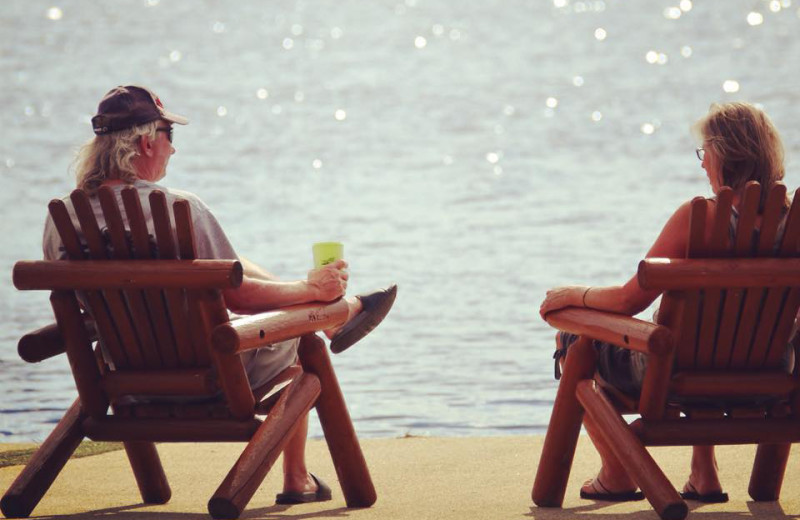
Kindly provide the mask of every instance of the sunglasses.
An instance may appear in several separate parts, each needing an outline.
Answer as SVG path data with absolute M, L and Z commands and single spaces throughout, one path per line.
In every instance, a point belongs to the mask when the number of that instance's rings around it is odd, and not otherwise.
M 171 127 L 167 127 L 165 128 L 158 128 L 157 127 L 156 132 L 163 132 L 167 134 L 167 138 L 170 143 L 172 143 L 173 139 L 173 128 Z

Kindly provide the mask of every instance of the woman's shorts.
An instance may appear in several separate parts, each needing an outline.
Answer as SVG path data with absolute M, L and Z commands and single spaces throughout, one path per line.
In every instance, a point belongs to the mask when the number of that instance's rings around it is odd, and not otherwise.
M 598 355 L 597 370 L 601 377 L 616 388 L 625 393 L 632 396 L 639 396 L 646 368 L 647 358 L 644 354 L 619 347 L 609 343 L 593 340 L 593 345 Z M 560 371 L 559 364 L 562 357 L 566 357 L 567 349 L 578 339 L 578 335 L 560 331 L 559 336 L 561 348 L 556 350 L 554 356 L 556 368 L 556 379 L 560 379 Z

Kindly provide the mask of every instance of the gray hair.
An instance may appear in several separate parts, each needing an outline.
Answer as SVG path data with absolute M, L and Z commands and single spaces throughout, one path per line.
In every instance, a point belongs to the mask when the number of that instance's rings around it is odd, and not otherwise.
M 134 127 L 105 135 L 98 135 L 87 142 L 79 149 L 74 164 L 77 186 L 91 195 L 95 193 L 105 180 L 119 180 L 127 184 L 132 184 L 137 178 L 137 173 L 133 165 L 134 158 L 138 155 L 137 144 L 140 136 L 147 136 L 151 139 L 155 139 L 158 120 Z

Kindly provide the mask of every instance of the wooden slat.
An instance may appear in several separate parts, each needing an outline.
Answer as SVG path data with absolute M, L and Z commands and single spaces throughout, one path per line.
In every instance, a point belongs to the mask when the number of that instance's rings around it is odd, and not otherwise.
M 120 342 L 130 366 L 137 368 L 144 366 L 144 360 L 140 349 L 137 335 L 131 323 L 126 304 L 120 291 L 112 290 L 103 290 L 103 295 L 109 310 L 109 316 L 115 329 L 117 329 Z M 104 242 L 89 199 L 85 192 L 81 190 L 74 190 L 71 195 L 71 199 L 89 249 L 90 258 L 94 260 L 107 260 L 106 246 Z M 113 360 L 117 365 L 117 359 Z
M 742 296 L 741 306 L 735 323 L 736 333 L 731 351 L 729 364 L 730 368 L 743 368 L 746 364 L 747 358 L 754 334 L 763 291 L 756 288 L 745 291 Z M 756 253 L 753 243 L 753 233 L 756 228 L 761 189 L 759 185 L 748 184 L 746 188 L 743 203 L 741 209 L 736 235 L 735 256 L 740 257 L 753 257 Z
M 696 367 L 701 368 L 710 368 L 713 364 L 722 301 L 723 291 L 719 289 L 706 289 L 704 295 L 701 324 L 698 341 L 698 349 L 696 357 Z M 712 233 L 708 246 L 708 254 L 715 258 L 726 256 L 730 242 L 729 233 L 733 192 L 729 189 L 724 189 L 718 193 L 714 217 Z
M 746 293 L 744 289 L 734 287 L 726 291 L 726 296 L 721 316 L 713 367 L 723 369 L 729 366 L 743 300 Z M 759 201 L 760 187 L 756 184 L 747 186 L 741 203 L 737 228 L 735 232 L 734 249 L 733 256 L 738 257 L 749 257 L 749 244 L 747 237 L 751 236 Z
M 205 365 L 210 364 L 209 343 L 209 336 L 204 329 L 206 328 L 194 325 L 205 320 L 198 302 L 198 291 L 186 291 L 189 314 L 189 319 L 191 324 L 190 335 L 194 349 L 195 358 L 198 364 Z M 194 233 L 188 201 L 176 201 L 173 205 L 173 212 L 175 220 L 175 228 L 178 241 L 179 256 L 185 260 L 196 259 L 196 252 L 194 242 Z
M 84 326 L 79 305 L 73 291 L 53 291 L 50 299 L 59 329 L 65 341 L 65 348 L 81 402 L 81 407 L 88 415 L 96 417 L 105 415 L 109 403 L 101 388 L 100 381 L 101 376 L 97 365 L 93 350 Z
M 258 428 L 261 422 L 254 418 L 242 421 L 205 419 L 199 420 L 185 420 L 181 419 L 163 420 L 127 419 L 110 416 L 100 419 L 94 419 L 90 418 L 83 422 L 87 437 L 97 441 L 139 441 L 162 442 L 203 442 L 226 441 L 247 441 Z
M 86 291 L 85 296 L 92 315 L 96 321 L 96 326 L 105 347 L 107 351 L 114 361 L 116 366 L 124 367 L 129 365 L 116 329 L 112 321 L 101 292 L 97 291 Z M 60 200 L 53 200 L 49 206 L 49 210 L 66 251 L 68 259 L 84 261 L 85 255 L 76 231 L 64 202 Z
M 775 419 L 768 421 L 761 419 L 737 419 L 701 420 L 682 418 L 675 420 L 651 421 L 636 420 L 630 426 L 646 446 L 727 445 L 736 444 L 800 442 L 800 419 Z
M 777 367 L 781 364 L 787 348 L 800 303 L 800 288 L 790 288 L 786 292 L 782 310 L 777 320 L 775 331 L 771 340 L 769 348 L 764 361 L 764 366 L 768 368 Z M 800 188 L 794 194 L 793 201 L 787 216 L 785 230 L 779 253 L 780 257 L 797 257 L 800 243 Z
M 582 381 L 577 388 L 577 397 L 594 423 L 598 426 L 597 430 L 604 444 L 610 449 L 617 460 L 624 464 L 629 476 L 642 491 L 661 518 L 672 519 L 683 519 L 688 511 L 686 505 L 652 457 L 615 409 L 603 392 L 591 381 Z
M 131 328 L 136 332 L 145 367 L 157 368 L 163 366 L 157 347 L 152 325 L 148 313 L 143 291 L 137 290 L 127 290 L 122 293 L 128 305 L 131 321 Z M 117 260 L 130 260 L 132 256 L 128 243 L 125 226 L 115 194 L 109 186 L 101 187 L 98 194 L 113 248 L 112 257 Z
M 220 385 L 225 395 L 233 416 L 240 419 L 244 419 L 254 414 L 255 404 L 255 399 L 240 356 L 236 354 L 225 353 L 211 348 L 211 339 L 212 331 L 217 327 L 228 321 L 228 315 L 220 291 L 206 291 L 198 295 L 199 310 L 205 318 L 201 323 L 204 341 L 203 346 L 210 355 L 213 360 L 218 372 Z
M 723 397 L 774 396 L 786 397 L 798 386 L 790 374 L 777 372 L 725 372 L 713 371 L 707 372 L 679 373 L 674 375 L 670 384 L 670 391 L 680 396 Z
M 213 396 L 217 390 L 214 378 L 208 369 L 176 369 L 158 370 L 149 369 L 145 370 L 135 370 L 115 371 L 105 374 L 101 384 L 110 397 L 116 397 L 126 395 L 158 395 L 171 396 L 175 395 L 196 396 Z
M 154 289 L 146 289 L 144 292 L 150 319 L 155 331 L 156 340 L 164 367 L 177 367 L 179 362 L 162 291 Z M 127 187 L 122 190 L 122 197 L 128 222 L 133 240 L 134 256 L 140 260 L 154 258 L 154 252 L 151 252 L 151 244 L 145 219 L 142 209 L 138 191 L 132 187 Z
M 699 288 L 710 289 L 764 287 L 775 287 L 784 288 L 788 286 L 800 287 L 800 258 L 687 259 L 648 258 L 640 261 L 638 279 L 641 286 L 646 289 L 673 290 L 689 290 Z
M 168 290 L 164 292 L 173 332 L 180 366 L 197 366 L 189 332 L 190 325 L 185 306 L 185 296 L 182 290 Z M 157 190 L 150 193 L 149 198 L 160 259 L 177 259 L 177 253 L 175 246 L 166 198 L 163 192 Z
M 768 345 L 769 338 L 774 324 L 775 314 L 780 303 L 779 296 L 773 297 L 767 309 L 767 291 L 758 288 L 748 290 L 743 303 L 743 309 L 740 316 L 738 329 L 731 360 L 731 367 L 738 368 L 749 366 L 750 352 L 755 350 L 761 358 Z M 768 195 L 766 204 L 759 228 L 759 238 L 753 255 L 760 257 L 764 257 L 772 255 L 775 234 L 777 226 L 781 218 L 786 189 L 779 185 L 772 189 Z M 765 315 L 764 310 L 774 314 Z
M 682 320 L 681 335 L 678 339 L 676 350 L 676 361 L 679 368 L 689 368 L 695 365 L 700 315 L 700 291 L 689 291 L 686 296 L 684 307 L 684 315 Z M 707 200 L 701 197 L 696 197 L 691 204 L 691 214 L 687 254 L 687 258 L 704 258 L 707 253 L 705 241 L 707 210 L 708 204 Z
M 194 289 L 224 288 L 237 287 L 242 281 L 242 268 L 240 262 L 233 260 L 109 260 L 103 261 L 88 260 L 84 261 L 19 261 L 15 266 L 14 279 L 15 287 L 21 290 L 62 290 L 135 289 L 158 288 L 176 289 L 184 287 Z

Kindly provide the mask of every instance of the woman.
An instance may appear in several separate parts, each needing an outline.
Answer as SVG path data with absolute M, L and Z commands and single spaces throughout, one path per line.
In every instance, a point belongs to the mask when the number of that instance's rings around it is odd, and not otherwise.
M 692 127 L 704 144 L 696 151 L 716 196 L 724 185 L 733 189 L 733 206 L 738 207 L 742 199 L 745 185 L 750 181 L 758 181 L 762 187 L 762 208 L 767 192 L 784 177 L 783 148 L 778 132 L 764 112 L 752 105 L 744 103 L 713 104 L 708 114 Z M 635 274 L 625 285 L 609 287 L 568 286 L 549 290 L 540 308 L 540 316 L 565 307 L 584 307 L 628 315 L 634 315 L 644 310 L 659 296 L 659 292 L 641 289 Z M 581 487 L 581 497 L 599 500 L 632 500 L 642 498 L 626 471 L 596 437 L 596 427 L 586 415 L 584 424 L 602 458 L 602 466 L 597 476 Z M 601 375 L 624 391 L 639 393 L 647 359 L 644 355 L 606 344 L 596 344 L 599 353 L 598 370 Z M 729 498 L 721 489 L 713 446 L 694 446 L 690 476 L 683 489 L 682 497 L 709 502 L 724 502 Z M 684 258 L 687 247 L 691 200 L 687 201 L 674 212 L 648 252 L 646 257 Z M 560 333 L 557 337 L 558 348 L 561 354 L 577 337 Z M 712 219 L 708 219 L 706 232 L 710 235 Z

